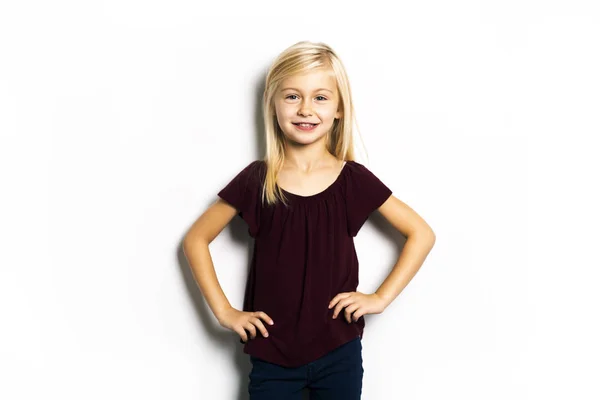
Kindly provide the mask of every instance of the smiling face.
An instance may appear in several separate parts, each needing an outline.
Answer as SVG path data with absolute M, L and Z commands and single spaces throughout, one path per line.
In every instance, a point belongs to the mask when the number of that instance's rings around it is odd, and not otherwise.
M 335 78 L 330 70 L 319 69 L 302 75 L 296 75 L 283 80 L 274 98 L 275 111 L 279 125 L 287 140 L 302 144 L 310 144 L 324 139 L 327 133 L 331 128 L 335 119 L 341 118 L 342 112 L 338 110 L 339 98 Z M 306 128 L 296 124 L 302 122 L 308 122 L 318 124 L 313 128 Z

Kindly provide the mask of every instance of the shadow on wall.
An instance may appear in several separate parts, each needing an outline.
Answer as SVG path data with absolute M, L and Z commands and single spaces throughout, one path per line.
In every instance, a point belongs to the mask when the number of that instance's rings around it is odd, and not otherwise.
M 243 345 L 238 334 L 221 327 L 214 317 L 196 282 L 183 250 L 183 237 L 177 252 L 180 271 L 200 322 L 205 329 L 211 341 L 210 345 L 220 349 L 225 357 L 231 357 L 239 379 L 237 400 L 249 400 L 248 392 L 249 374 L 251 370 L 251 364 L 248 355 L 243 352 Z M 265 147 L 264 130 L 262 110 L 262 97 L 267 70 L 265 69 L 256 85 L 254 114 L 256 147 L 262 151 L 256 151 L 253 160 L 262 158 L 264 154 L 260 154 Z M 235 243 L 239 243 L 246 246 L 248 250 L 244 280 L 246 280 L 251 262 L 253 249 L 253 240 L 248 234 L 248 227 L 242 219 L 236 216 L 222 233 L 228 231 Z M 308 389 L 303 394 L 303 399 L 309 400 Z M 215 193 L 221 188 L 213 188 Z M 223 154 L 227 155 L 227 149 L 224 149 Z M 211 205 L 207 204 L 205 209 Z M 217 264 L 214 269 L 218 269 Z M 207 360 L 208 365 L 211 360 Z

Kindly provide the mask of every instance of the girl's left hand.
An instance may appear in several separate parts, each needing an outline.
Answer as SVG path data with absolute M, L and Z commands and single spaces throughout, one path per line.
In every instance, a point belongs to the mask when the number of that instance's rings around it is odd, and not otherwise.
M 366 294 L 356 291 L 358 292 L 345 292 L 337 294 L 331 301 L 328 308 L 330 309 L 335 306 L 333 317 L 335 319 L 343 307 L 346 307 L 344 312 L 347 322 L 351 324 L 351 318 L 355 323 L 362 315 L 369 314 L 380 314 L 386 307 L 385 300 L 375 293 L 371 294 Z

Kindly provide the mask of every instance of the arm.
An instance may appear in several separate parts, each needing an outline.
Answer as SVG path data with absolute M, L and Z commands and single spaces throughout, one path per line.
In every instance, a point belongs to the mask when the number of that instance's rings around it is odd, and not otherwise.
M 408 284 L 423 264 L 427 256 L 435 243 L 435 234 L 429 225 L 411 208 L 393 195 L 380 206 L 378 210 L 388 221 L 393 226 L 407 238 L 405 245 L 393 269 L 375 293 L 383 299 L 385 309 Z
M 344 313 L 345 318 L 350 324 L 352 320 L 356 321 L 364 314 L 379 314 L 392 302 L 407 285 L 419 269 L 435 243 L 435 234 L 426 222 L 412 209 L 394 196 L 390 196 L 377 210 L 399 231 L 407 238 L 404 248 L 392 271 L 376 291 L 372 294 L 364 294 L 360 292 L 346 292 L 337 294 L 330 302 L 329 309 L 335 307 L 332 318 L 337 318 L 338 314 L 345 308 Z
M 218 281 L 210 253 L 209 249 L 209 245 L 214 239 L 235 216 L 238 210 L 219 198 L 195 221 L 185 236 L 183 243 L 183 247 L 184 253 L 192 270 L 195 279 L 202 293 L 207 300 L 208 304 L 216 318 L 220 321 L 222 313 L 232 307 L 222 289 Z

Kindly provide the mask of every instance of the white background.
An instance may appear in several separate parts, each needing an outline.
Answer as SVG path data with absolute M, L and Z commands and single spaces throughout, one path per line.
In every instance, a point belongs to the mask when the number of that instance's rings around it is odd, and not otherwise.
M 599 399 L 599 343 L 598 173 L 600 90 L 600 14 L 593 1 L 434 1 L 403 3 L 381 2 L 256 2 L 210 4 L 190 1 L 4 1 L 0 7 L 0 167 L 2 191 L 0 213 L 0 399 L 32 399 L 245 399 L 250 363 L 235 334 L 220 327 L 201 296 L 182 252 L 182 238 L 193 221 L 216 199 L 216 193 L 248 163 L 263 156 L 260 103 L 265 71 L 280 51 L 300 40 L 324 41 L 337 51 L 349 72 L 360 131 L 369 157 L 359 159 L 433 227 L 438 241 L 419 273 L 383 314 L 367 316 L 363 347 L 364 368 L 363 399 L 503 399 Z M 404 239 L 375 213 L 355 239 L 361 267 L 359 291 L 374 292 L 396 261 Z M 238 216 L 209 247 L 221 283 L 231 303 L 241 309 L 251 243 Z

